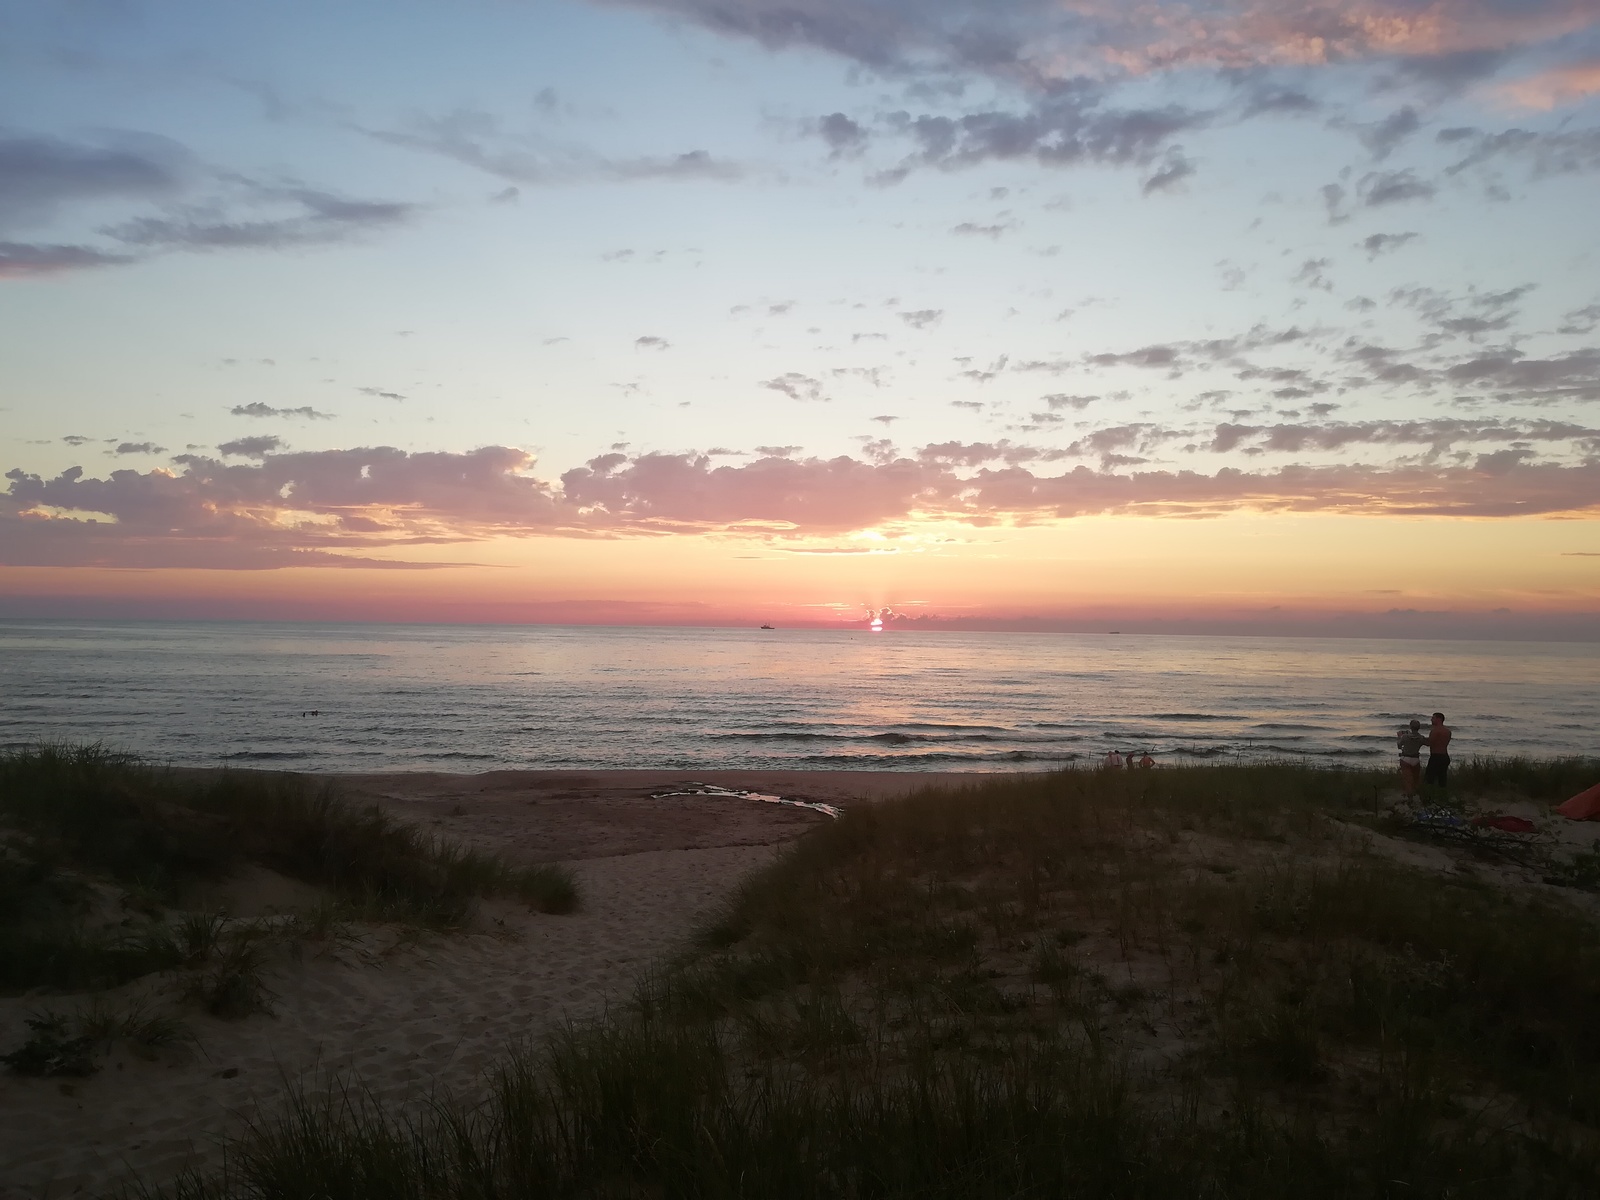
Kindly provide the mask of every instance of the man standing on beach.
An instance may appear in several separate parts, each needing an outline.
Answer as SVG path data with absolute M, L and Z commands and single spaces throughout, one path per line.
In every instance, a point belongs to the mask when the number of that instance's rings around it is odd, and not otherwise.
M 1428 741 L 1420 732 L 1420 721 L 1412 720 L 1407 727 L 1403 727 L 1397 731 L 1397 742 L 1402 798 L 1413 799 L 1419 793 L 1421 770 L 1420 750 Z
M 1423 782 L 1443 789 L 1447 787 L 1447 776 L 1450 760 L 1448 749 L 1453 733 L 1444 723 L 1444 713 L 1434 712 L 1427 736 L 1429 755 Z

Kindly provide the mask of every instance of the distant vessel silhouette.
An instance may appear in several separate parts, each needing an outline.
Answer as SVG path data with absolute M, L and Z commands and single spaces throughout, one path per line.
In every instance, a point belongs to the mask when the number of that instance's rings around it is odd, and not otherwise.
M 762 624 L 759 629 L 766 630 L 773 630 L 775 627 L 769 624 Z

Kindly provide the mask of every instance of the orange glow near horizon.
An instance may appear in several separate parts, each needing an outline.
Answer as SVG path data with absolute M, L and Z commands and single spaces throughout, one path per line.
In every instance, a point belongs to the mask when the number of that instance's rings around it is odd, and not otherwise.
M 185 612 L 344 619 L 651 624 L 747 623 L 772 620 L 813 626 L 860 620 L 887 606 L 905 615 L 1006 620 L 1019 618 L 1220 617 L 1273 610 L 1285 616 L 1392 610 L 1600 612 L 1600 524 L 1593 520 L 1485 520 L 1233 515 L 1205 520 L 1111 517 L 1024 526 L 977 528 L 946 523 L 885 532 L 879 539 L 796 545 L 719 536 L 594 539 L 512 539 L 419 548 L 412 560 L 441 564 L 430 569 L 296 568 L 263 571 L 10 568 L 1 573 L 4 594 L 14 599 L 59 596 L 145 606 L 174 603 Z

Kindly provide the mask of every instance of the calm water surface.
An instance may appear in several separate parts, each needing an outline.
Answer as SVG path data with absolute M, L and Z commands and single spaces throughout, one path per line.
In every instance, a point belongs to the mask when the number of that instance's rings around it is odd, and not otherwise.
M 279 764 L 307 770 L 678 767 L 804 767 L 1004 770 L 1098 757 L 1111 747 L 1177 755 L 1305 756 L 1315 762 L 1387 761 L 1398 720 L 1443 709 L 1457 731 L 1459 754 L 1594 754 L 1600 713 L 1600 645 L 1374 640 L 605 628 L 40 621 L 0 621 L 0 745 L 19 746 L 44 738 L 96 739 L 175 764 Z

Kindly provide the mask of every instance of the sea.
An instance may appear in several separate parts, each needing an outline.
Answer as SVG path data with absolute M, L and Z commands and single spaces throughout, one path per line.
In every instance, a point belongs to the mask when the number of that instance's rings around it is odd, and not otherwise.
M 1456 756 L 1600 754 L 1600 644 L 1574 643 L 825 630 L 38 620 L 0 620 L 0 746 L 19 748 L 43 741 L 93 741 L 173 765 L 240 765 L 326 772 L 535 768 L 764 768 L 1010 771 L 1093 763 L 1115 748 L 1173 761 L 1293 760 L 1311 763 L 1382 764 L 1392 758 L 1398 723 L 1442 709 L 1456 732 Z

